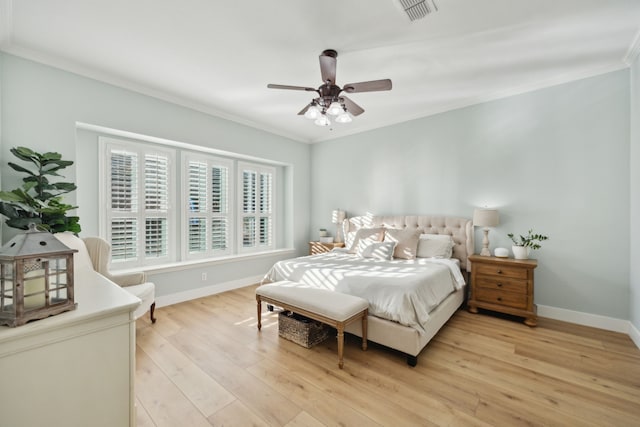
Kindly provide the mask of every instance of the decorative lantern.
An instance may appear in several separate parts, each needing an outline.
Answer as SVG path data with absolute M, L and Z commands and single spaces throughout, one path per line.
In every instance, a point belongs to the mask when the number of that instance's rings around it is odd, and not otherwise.
M 29 321 L 44 318 L 75 309 L 74 292 L 73 253 L 78 251 L 69 248 L 63 244 L 50 233 L 37 231 L 34 224 L 30 224 L 30 230 L 15 237 L 0 249 L 0 323 L 13 327 L 23 325 Z

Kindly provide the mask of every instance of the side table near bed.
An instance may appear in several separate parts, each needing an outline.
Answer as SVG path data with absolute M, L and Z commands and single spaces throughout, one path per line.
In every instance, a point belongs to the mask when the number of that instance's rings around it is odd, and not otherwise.
M 471 264 L 471 295 L 468 302 L 468 310 L 472 313 L 478 313 L 478 308 L 524 317 L 524 323 L 532 328 L 537 325 L 536 305 L 534 303 L 534 270 L 537 266 L 537 261 L 529 259 L 525 260 L 520 260 L 487 256 L 472 255 L 468 257 Z
M 327 243 L 316 241 L 310 241 L 309 244 L 309 255 L 314 255 L 328 252 L 335 248 L 345 247 L 345 244 L 341 242 L 337 242 Z

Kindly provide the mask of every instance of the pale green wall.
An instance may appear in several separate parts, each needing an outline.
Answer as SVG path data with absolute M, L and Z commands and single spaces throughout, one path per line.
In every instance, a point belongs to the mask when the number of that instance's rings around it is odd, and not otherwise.
M 369 212 L 376 214 L 445 214 L 471 217 L 474 207 L 486 205 L 499 208 L 501 224 L 490 233 L 491 247 L 511 247 L 506 234 L 510 232 L 523 233 L 530 228 L 551 236 L 541 250 L 532 254 L 538 261 L 535 302 L 539 304 L 623 319 L 629 319 L 629 185 L 629 72 L 625 70 L 473 106 L 316 145 L 312 149 L 312 231 L 321 226 L 330 226 L 330 212 L 339 206 L 351 215 Z M 476 244 L 479 250 L 481 239 L 477 229 Z
M 69 200 L 78 204 L 84 236 L 97 235 L 97 168 L 96 147 L 98 133 L 76 129 L 76 122 L 81 122 L 263 158 L 291 165 L 285 174 L 291 188 L 293 202 L 284 206 L 289 215 L 281 224 L 279 238 L 280 246 L 297 247 L 299 255 L 307 251 L 310 212 L 309 177 L 310 147 L 304 144 L 127 90 L 7 54 L 0 54 L 2 61 L 2 139 L 1 155 L 2 189 L 10 189 L 19 184 L 19 177 L 8 169 L 9 147 L 24 145 L 40 151 L 58 151 L 66 158 L 77 162 L 66 175 L 68 179 L 76 181 L 79 189 Z M 270 265 L 283 255 L 194 269 L 178 273 L 154 274 L 153 279 L 161 295 L 229 282 L 264 274 Z M 15 232 L 4 227 L 5 241 Z M 201 272 L 207 272 L 208 279 L 205 283 L 201 279 Z
M 631 205 L 630 212 L 630 246 L 630 319 L 635 328 L 640 330 L 640 225 L 638 221 L 640 218 L 640 55 L 636 57 L 631 69 L 631 133 L 630 162 L 631 166 L 630 189 L 630 201 Z

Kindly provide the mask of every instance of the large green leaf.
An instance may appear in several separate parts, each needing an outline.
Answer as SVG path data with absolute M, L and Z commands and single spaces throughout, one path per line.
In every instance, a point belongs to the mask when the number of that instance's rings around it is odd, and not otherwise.
M 14 163 L 10 162 L 8 162 L 8 165 L 13 169 L 19 172 L 27 173 L 28 174 L 32 176 L 35 176 L 35 173 L 34 173 L 28 169 Z
M 25 199 L 20 194 L 16 194 L 14 189 L 12 192 L 0 191 L 0 200 L 3 200 L 9 202 L 21 202 Z

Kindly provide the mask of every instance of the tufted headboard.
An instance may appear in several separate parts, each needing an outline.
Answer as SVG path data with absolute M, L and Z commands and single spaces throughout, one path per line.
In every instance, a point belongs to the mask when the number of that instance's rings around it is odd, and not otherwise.
M 474 251 L 474 231 L 471 219 L 459 217 L 439 216 L 424 215 L 418 216 L 409 215 L 407 216 L 358 216 L 346 219 L 343 225 L 343 229 L 345 233 L 363 228 L 382 227 L 399 229 L 410 228 L 420 229 L 421 233 L 438 234 L 447 234 L 452 236 L 455 243 L 453 250 L 453 257 L 460 261 L 460 265 L 462 270 L 470 271 L 470 264 L 467 259 Z

